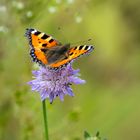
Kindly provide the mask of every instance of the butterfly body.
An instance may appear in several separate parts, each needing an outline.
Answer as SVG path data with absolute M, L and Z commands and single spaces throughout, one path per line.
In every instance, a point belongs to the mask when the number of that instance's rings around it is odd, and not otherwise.
M 93 50 L 93 46 L 89 45 L 84 45 L 73 47 L 71 49 L 70 44 L 63 45 L 59 42 L 56 40 L 52 38 L 52 36 L 46 34 L 41 32 L 34 29 L 27 29 L 26 33 L 25 34 L 29 41 L 29 44 L 31 48 L 30 53 L 31 56 L 34 62 L 36 62 L 43 66 L 47 66 L 53 69 L 57 69 L 61 67 L 62 67 L 78 57 L 82 55 L 90 52 Z
M 68 53 L 69 47 L 70 49 L 70 44 L 67 44 L 63 46 L 57 46 L 51 49 L 45 53 L 46 57 L 48 61 L 48 64 L 57 63 L 55 62 L 61 61 L 68 58 L 69 54 Z

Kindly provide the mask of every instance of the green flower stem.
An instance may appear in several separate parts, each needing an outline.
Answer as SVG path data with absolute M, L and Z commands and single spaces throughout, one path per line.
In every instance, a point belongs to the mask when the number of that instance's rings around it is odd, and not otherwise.
M 45 130 L 45 140 L 49 140 L 48 132 L 48 128 L 47 117 L 47 113 L 45 99 L 42 103 L 43 111 L 44 124 Z

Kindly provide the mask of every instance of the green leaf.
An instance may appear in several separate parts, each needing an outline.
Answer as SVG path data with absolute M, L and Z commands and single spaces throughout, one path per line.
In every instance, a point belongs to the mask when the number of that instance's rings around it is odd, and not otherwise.
M 97 131 L 96 136 L 97 137 L 99 137 L 99 133 L 100 135 L 99 131 Z
M 84 138 L 86 139 L 91 138 L 90 134 L 86 131 L 84 131 Z

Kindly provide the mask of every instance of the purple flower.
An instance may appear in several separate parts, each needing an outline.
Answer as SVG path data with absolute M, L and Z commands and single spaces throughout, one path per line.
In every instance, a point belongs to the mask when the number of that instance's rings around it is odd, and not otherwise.
M 78 76 L 79 76 L 78 72 L 80 71 L 78 70 L 74 70 L 71 65 L 71 63 L 67 65 L 67 66 L 57 70 L 50 69 L 46 67 L 40 67 L 39 70 L 32 71 L 32 72 L 34 76 L 34 80 L 33 80 L 27 83 L 32 86 L 32 91 L 35 91 L 40 93 L 41 99 L 42 101 L 46 99 L 47 98 L 49 98 L 50 102 L 51 103 L 52 103 L 54 99 L 58 96 L 59 96 L 60 100 L 64 101 L 64 95 L 68 94 L 70 96 L 74 96 L 73 92 L 71 88 L 71 86 L 73 83 L 76 84 L 81 84 L 85 83 L 85 80 L 81 80 Z

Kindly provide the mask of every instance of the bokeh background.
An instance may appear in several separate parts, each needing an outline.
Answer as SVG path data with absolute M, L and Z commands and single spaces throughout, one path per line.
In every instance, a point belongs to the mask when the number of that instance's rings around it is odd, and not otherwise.
M 95 45 L 95 51 L 88 56 L 78 59 L 74 64 L 75 69 L 80 68 L 81 78 L 87 81 L 85 85 L 73 85 L 73 90 L 75 94 L 74 98 L 67 96 L 66 95 L 63 103 L 57 98 L 52 105 L 47 103 L 48 112 L 49 132 L 51 140 L 83 140 L 83 132 L 86 130 L 93 135 L 99 130 L 102 136 L 108 138 L 108 140 L 140 140 L 140 68 L 140 0 L 81 0 L 30 0 L 0 0 L 0 140 L 44 140 L 44 128 L 42 112 L 42 106 L 39 94 L 31 92 L 29 87 L 26 83 L 32 79 L 31 69 L 35 69 L 29 55 L 29 47 L 26 38 L 24 37 L 25 29 L 31 27 L 52 35 L 63 43 L 70 43 L 74 45 L 85 44 L 91 44 Z M 81 42 L 88 39 L 93 39 L 90 41 Z

